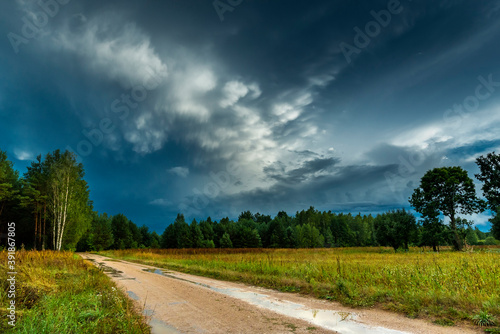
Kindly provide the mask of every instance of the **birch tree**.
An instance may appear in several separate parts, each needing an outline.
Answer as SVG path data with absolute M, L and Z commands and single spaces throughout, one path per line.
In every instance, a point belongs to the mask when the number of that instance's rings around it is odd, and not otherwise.
M 47 187 L 48 208 L 50 212 L 52 220 L 52 243 L 55 250 L 62 250 L 66 229 L 71 228 L 73 233 L 77 230 L 86 230 L 85 226 L 90 225 L 90 218 L 91 206 L 88 198 L 89 194 L 87 183 L 83 180 L 84 174 L 83 165 L 76 162 L 76 158 L 74 154 L 68 151 L 61 153 L 58 149 L 51 154 L 47 154 L 44 163 L 48 178 Z M 84 228 L 80 228 L 83 224 Z M 75 239 L 79 239 L 80 235 Z

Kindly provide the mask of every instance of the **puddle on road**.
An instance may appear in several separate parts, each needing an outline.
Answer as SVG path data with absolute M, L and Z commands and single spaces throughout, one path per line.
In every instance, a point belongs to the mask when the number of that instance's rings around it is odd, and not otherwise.
M 146 269 L 141 269 L 144 271 L 157 274 L 165 276 L 170 272 L 162 270 L 156 268 L 152 269 L 153 268 L 148 268 Z
M 209 287 L 215 291 L 224 294 L 273 311 L 283 315 L 304 320 L 321 327 L 336 331 L 342 334 L 349 334 L 353 333 L 360 334 L 408 334 L 405 332 L 378 327 L 371 327 L 360 323 L 356 321 L 357 315 L 353 313 L 332 311 L 333 310 L 310 309 L 301 304 L 291 302 L 272 300 L 269 296 L 252 292 L 248 292 L 235 288 L 221 288 Z
M 148 322 L 151 327 L 151 333 L 154 334 L 179 334 L 182 333 L 175 328 L 176 327 L 171 326 L 164 322 L 158 319 L 153 317 L 154 313 L 154 311 L 150 309 L 145 309 L 143 312 L 144 316 L 151 317 L 151 320 Z
M 96 262 L 98 265 L 99 269 L 101 269 L 104 273 L 109 274 L 113 277 L 121 277 L 123 272 L 115 269 L 109 266 L 102 262 Z
M 142 312 L 145 316 L 150 317 L 154 314 L 154 311 L 150 309 L 146 309 Z
M 134 277 L 125 277 L 121 274 L 123 274 L 123 271 L 120 271 L 113 268 L 109 266 L 102 262 L 96 262 L 98 265 L 99 269 L 103 271 L 105 274 L 109 274 L 112 277 L 116 278 L 120 278 L 120 280 L 136 280 L 136 278 Z
M 285 301 L 280 301 L 274 300 L 267 295 L 244 291 L 237 288 L 219 288 L 177 277 L 166 272 L 160 269 L 142 269 L 145 271 L 184 281 L 206 287 L 212 290 L 247 302 L 253 305 L 259 306 L 283 315 L 304 320 L 315 325 L 328 329 L 336 331 L 342 334 L 409 334 L 406 332 L 379 327 L 373 327 L 356 322 L 357 315 L 352 313 L 328 310 L 314 309 L 307 308 L 304 305 Z
M 192 281 L 182 278 L 178 277 L 169 273 L 172 273 L 170 272 L 158 269 L 151 269 L 147 268 L 149 269 L 141 269 L 144 271 L 161 275 L 167 277 L 183 281 L 198 285 L 208 288 L 212 289 L 212 287 L 208 285 L 201 283 Z
M 130 298 L 131 298 L 137 301 L 141 299 L 132 291 L 126 291 Z
M 151 327 L 151 333 L 154 334 L 179 334 L 182 333 L 178 331 L 175 327 L 171 326 L 160 320 L 155 318 L 152 318 L 149 323 Z
M 173 306 L 178 305 L 187 304 L 187 302 L 185 301 L 180 301 L 178 302 L 172 302 L 168 303 L 169 306 Z

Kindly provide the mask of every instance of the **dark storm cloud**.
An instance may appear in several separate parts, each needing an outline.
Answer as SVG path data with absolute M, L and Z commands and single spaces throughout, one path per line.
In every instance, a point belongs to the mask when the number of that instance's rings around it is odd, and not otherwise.
M 455 149 L 450 150 L 449 155 L 451 156 L 455 156 L 459 159 L 467 158 L 476 156 L 478 153 L 482 154 L 486 152 L 491 152 L 500 147 L 500 140 L 493 140 L 491 141 L 478 141 L 471 145 L 464 146 L 453 148 Z
M 298 184 L 302 182 L 312 175 L 318 172 L 326 171 L 332 167 L 340 161 L 339 159 L 331 158 L 322 159 L 318 157 L 317 159 L 306 161 L 298 168 L 287 171 L 282 168 L 276 168 L 272 166 L 265 167 L 263 170 L 268 176 L 268 177 L 277 181 L 281 183 L 290 184 Z
M 385 176 L 387 172 L 397 172 L 397 165 L 377 166 L 362 166 L 352 166 L 334 167 L 332 174 L 312 176 L 307 182 L 300 182 L 290 183 L 288 179 L 281 179 L 272 186 L 266 189 L 259 188 L 245 193 L 241 193 L 237 196 L 233 196 L 216 200 L 217 206 L 226 203 L 227 214 L 234 216 L 246 208 L 268 214 L 276 214 L 279 209 L 287 210 L 292 213 L 308 208 L 313 202 L 316 208 L 324 210 L 361 212 L 379 212 L 379 208 L 387 206 L 398 207 L 402 205 L 396 199 L 387 186 Z M 330 167 L 337 162 L 329 162 Z
M 234 214 L 245 209 L 275 213 L 282 209 L 299 210 L 314 204 L 317 208 L 374 212 L 404 205 L 420 177 L 430 168 L 449 164 L 463 165 L 472 170 L 475 156 L 499 149 L 500 112 L 500 88 L 494 84 L 489 98 L 479 101 L 476 109 L 461 114 L 457 123 L 444 118 L 446 110 L 474 95 L 479 76 L 499 82 L 499 1 L 400 1 L 401 11 L 348 61 L 339 44 L 355 45 L 356 27 L 362 29 L 375 18 L 372 13 L 388 9 L 389 0 L 356 2 L 314 0 L 305 3 L 285 1 L 244 1 L 221 19 L 210 1 L 70 1 L 49 18 L 37 38 L 27 38 L 16 53 L 7 35 L 11 32 L 23 36 L 23 24 L 41 9 L 37 1 L 21 0 L 0 4 L 0 28 L 5 37 L 1 46 L 0 125 L 2 149 L 21 167 L 38 154 L 68 147 L 77 152 L 85 165 L 96 209 L 114 214 L 123 211 L 139 224 L 145 223 L 159 231 L 174 218 L 182 204 L 198 216 Z M 220 185 L 216 196 L 203 193 L 215 183 L 213 175 L 229 172 L 231 163 L 239 165 L 239 174 L 231 174 L 231 185 Z M 145 90 L 140 88 L 153 77 L 156 84 Z M 204 196 L 202 209 L 192 202 Z

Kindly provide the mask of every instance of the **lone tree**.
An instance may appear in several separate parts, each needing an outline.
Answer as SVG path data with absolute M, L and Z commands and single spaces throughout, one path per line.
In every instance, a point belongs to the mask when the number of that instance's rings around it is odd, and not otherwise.
M 496 154 L 493 152 L 486 155 L 486 157 L 480 156 L 476 161 L 476 162 L 480 169 L 480 173 L 475 175 L 477 179 L 483 183 L 482 189 L 484 195 L 488 202 L 488 207 L 494 212 L 495 216 L 489 221 L 492 223 L 492 227 L 491 231 L 496 239 L 500 239 L 500 155 Z
M 429 171 L 422 177 L 420 187 L 415 190 L 410 200 L 410 204 L 425 218 L 434 220 L 441 214 L 450 218 L 449 226 L 453 234 L 452 244 L 456 250 L 461 250 L 463 246 L 462 238 L 459 235 L 457 227 L 457 214 L 468 214 L 479 213 L 485 210 L 486 204 L 484 201 L 477 198 L 474 185 L 472 179 L 468 177 L 467 172 L 460 167 L 441 167 Z

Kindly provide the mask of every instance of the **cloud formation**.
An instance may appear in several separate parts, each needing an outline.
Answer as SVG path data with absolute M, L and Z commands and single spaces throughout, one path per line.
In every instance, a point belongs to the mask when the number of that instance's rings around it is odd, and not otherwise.
M 168 170 L 169 172 L 181 177 L 186 178 L 189 174 L 189 169 L 185 167 L 183 167 L 177 166 L 179 167 L 175 167 L 171 168 Z
M 479 155 L 500 149 L 500 71 L 498 65 L 500 50 L 496 42 L 500 36 L 498 1 L 489 0 L 473 4 L 457 1 L 404 2 L 404 10 L 391 18 L 391 23 L 348 63 L 338 45 L 354 38 L 354 27 L 362 27 L 371 19 L 370 12 L 387 8 L 387 1 L 376 1 L 353 6 L 341 1 L 314 0 L 306 5 L 291 2 L 247 3 L 221 22 L 210 3 L 194 7 L 173 1 L 141 2 L 111 0 L 102 2 L 70 2 L 45 24 L 42 33 L 15 53 L 7 42 L 0 48 L 5 60 L 0 66 L 6 79 L 0 84 L 0 127 L 2 147 L 21 169 L 37 154 L 58 148 L 75 147 L 84 140 L 93 146 L 90 154 L 81 154 L 98 210 L 123 211 L 123 202 L 134 221 L 161 231 L 182 208 L 192 213 L 188 218 L 234 216 L 246 209 L 272 214 L 285 209 L 291 213 L 313 205 L 320 209 L 369 213 L 409 206 L 407 201 L 425 171 L 438 166 L 463 165 L 471 175 L 476 171 L 474 161 Z M 36 1 L 25 0 L 0 4 L 1 31 L 21 32 L 23 16 L 30 17 L 41 8 Z M 206 195 L 204 189 L 213 189 L 218 185 L 217 196 Z M 220 185 L 226 172 L 229 181 Z M 103 119 L 110 131 L 103 131 Z M 477 216 L 479 224 L 486 218 Z

